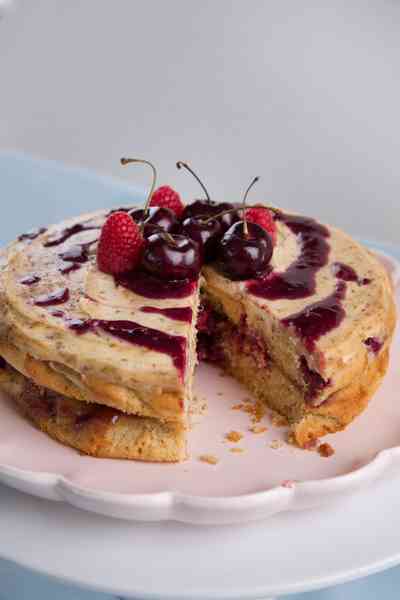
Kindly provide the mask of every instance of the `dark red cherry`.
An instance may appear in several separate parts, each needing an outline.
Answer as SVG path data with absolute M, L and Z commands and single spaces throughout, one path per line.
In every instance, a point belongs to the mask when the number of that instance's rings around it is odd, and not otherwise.
M 160 232 L 152 235 L 147 239 L 147 243 L 142 258 L 142 266 L 148 272 L 163 280 L 174 280 L 195 279 L 199 274 L 202 264 L 202 254 L 200 249 L 198 243 L 186 236 L 180 235 L 173 235 Z
M 226 275 L 234 280 L 243 280 L 256 278 L 266 273 L 273 251 L 273 246 L 272 241 L 268 233 L 260 226 L 251 222 L 238 221 L 225 233 L 221 241 L 219 251 L 219 261 L 221 268 Z
M 216 214 L 222 213 L 226 214 L 221 214 L 218 218 L 221 224 L 222 232 L 225 233 L 234 223 L 238 222 L 241 218 L 239 210 L 235 211 L 236 205 L 227 202 L 223 202 L 218 205 L 218 213 Z M 228 210 L 230 212 L 224 212 Z
M 206 218 L 213 216 L 218 213 L 221 212 L 218 204 L 212 200 L 204 199 L 198 199 L 186 206 L 182 214 L 182 221 L 183 221 L 190 217 L 198 217 L 202 216 Z
M 151 207 L 146 210 L 144 209 L 138 209 L 134 210 L 130 213 L 133 219 L 138 223 L 142 223 L 146 226 L 150 225 L 155 226 L 164 231 L 171 232 L 175 231 L 179 223 L 175 213 L 171 210 L 165 207 Z
M 195 178 L 203 190 L 206 198 L 204 199 L 197 199 L 193 202 L 185 207 L 181 217 L 182 222 L 190 217 L 197 217 L 201 216 L 206 217 L 210 217 L 219 212 L 219 207 L 217 203 L 211 200 L 208 190 L 198 176 L 186 162 L 179 161 L 175 164 L 179 170 L 183 168 L 186 170 Z
M 222 235 L 221 225 L 218 219 L 206 219 L 199 217 L 188 217 L 182 224 L 182 233 L 198 243 L 203 253 L 203 257 L 205 261 L 209 261 L 215 258 L 217 245 Z

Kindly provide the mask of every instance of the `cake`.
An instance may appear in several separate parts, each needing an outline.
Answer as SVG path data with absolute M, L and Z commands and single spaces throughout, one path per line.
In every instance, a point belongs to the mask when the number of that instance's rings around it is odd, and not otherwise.
M 244 384 L 255 397 L 288 420 L 292 442 L 306 449 L 324 435 L 340 431 L 363 411 L 386 372 L 395 319 L 395 306 L 390 279 L 375 255 L 343 232 L 308 218 L 261 205 L 246 209 L 227 203 L 218 204 L 207 198 L 183 207 L 177 194 L 165 186 L 150 194 L 146 208 L 100 211 L 19 236 L 1 255 L 0 385 L 15 401 L 22 413 L 51 437 L 92 456 L 168 462 L 185 460 L 193 377 L 197 358 L 216 364 Z

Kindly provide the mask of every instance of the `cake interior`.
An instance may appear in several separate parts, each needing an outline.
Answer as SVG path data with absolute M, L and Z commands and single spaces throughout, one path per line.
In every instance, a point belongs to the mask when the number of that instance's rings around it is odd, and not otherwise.
M 197 320 L 197 346 L 195 337 L 191 341 L 190 352 L 193 363 L 197 352 L 198 360 L 207 362 L 222 369 L 244 385 L 255 398 L 282 416 L 291 428 L 292 440 L 300 446 L 306 448 L 314 445 L 317 438 L 327 433 L 340 430 L 366 406 L 367 396 L 362 389 L 350 392 L 356 397 L 363 397 L 362 402 L 353 407 L 350 400 L 344 398 L 349 407 L 347 422 L 324 409 L 329 405 L 331 382 L 325 380 L 308 366 L 306 356 L 294 355 L 291 363 L 284 368 L 287 353 L 285 347 L 281 353 L 282 358 L 279 362 L 280 341 L 276 339 L 267 340 L 248 324 L 244 314 L 232 315 L 234 310 L 226 310 L 207 288 L 201 290 L 200 303 Z M 164 461 L 169 462 L 184 460 L 186 456 L 186 432 L 184 423 L 128 414 L 116 409 L 63 396 L 33 382 L 1 359 L 0 370 L 0 386 L 14 397 L 20 410 L 41 429 L 58 440 L 92 456 Z M 387 349 L 376 362 L 380 378 L 384 374 L 387 364 Z M 365 372 L 365 387 L 377 386 L 378 378 L 369 380 L 369 374 Z
M 204 293 L 199 313 L 197 350 L 199 359 L 218 366 L 242 383 L 258 400 L 262 400 L 267 406 L 286 418 L 289 424 L 299 421 L 304 416 L 306 399 L 312 405 L 319 392 L 329 385 L 319 374 L 308 368 L 305 357 L 300 357 L 298 365 L 298 380 L 291 378 L 274 359 L 265 341 L 261 335 L 247 325 L 246 320 L 242 315 L 238 324 L 229 319 L 220 308 L 211 302 Z

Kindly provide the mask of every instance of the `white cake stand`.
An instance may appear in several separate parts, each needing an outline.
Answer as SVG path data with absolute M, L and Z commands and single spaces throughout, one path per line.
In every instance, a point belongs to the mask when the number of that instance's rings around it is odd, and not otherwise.
M 37 499 L 0 486 L 0 556 L 29 569 L 64 582 L 126 598 L 161 600 L 200 599 L 204 600 L 253 599 L 272 597 L 326 587 L 375 573 L 400 563 L 400 538 L 398 534 L 400 493 L 399 475 L 387 470 L 386 475 L 369 488 L 323 508 L 279 514 L 265 521 L 243 526 L 194 526 L 178 523 L 138 523 L 112 519 L 87 513 L 64 504 Z

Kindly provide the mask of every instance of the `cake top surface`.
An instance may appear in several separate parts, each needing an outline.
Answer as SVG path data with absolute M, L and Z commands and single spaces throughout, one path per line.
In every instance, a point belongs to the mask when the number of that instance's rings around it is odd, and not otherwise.
M 211 266 L 203 270 L 207 285 L 242 304 L 247 315 L 251 315 L 258 328 L 266 328 L 266 337 L 270 336 L 272 323 L 279 323 L 292 334 L 291 340 L 299 353 L 306 355 L 309 365 L 319 372 L 336 363 L 336 359 L 340 354 L 345 361 L 350 360 L 360 344 L 373 337 L 384 342 L 386 322 L 385 315 L 392 310 L 392 292 L 389 277 L 378 259 L 368 250 L 342 231 L 332 227 L 322 225 L 312 219 L 293 214 L 279 213 L 276 219 L 276 241 L 269 271 L 259 279 L 248 281 L 229 281 L 226 276 Z
M 99 271 L 96 260 L 96 251 L 101 228 L 109 212 L 101 211 L 94 214 L 84 215 L 33 233 L 22 235 L 9 249 L 2 276 L 2 293 L 5 304 L 4 326 L 12 343 L 43 359 L 62 363 L 81 372 L 91 369 L 112 373 L 123 381 L 134 377 L 172 387 L 183 381 L 193 332 L 198 296 L 198 281 L 162 281 L 140 269 L 126 275 L 115 276 Z M 203 268 L 205 285 L 245 307 L 247 313 L 260 327 L 271 328 L 271 318 L 292 333 L 295 341 L 308 356 L 309 364 L 319 370 L 337 352 L 350 356 L 356 343 L 381 336 L 380 323 L 391 302 L 390 282 L 383 268 L 369 251 L 339 230 L 319 224 L 314 220 L 277 211 L 275 219 L 276 239 L 268 268 L 259 278 L 243 281 L 232 281 L 213 261 Z
M 96 261 L 97 240 L 108 212 L 103 211 L 95 214 L 85 215 L 37 232 L 23 235 L 9 249 L 2 277 L 2 290 L 7 308 L 4 318 L 5 325 L 15 345 L 28 349 L 40 358 L 64 363 L 81 372 L 90 366 L 99 370 L 114 370 L 122 380 L 137 377 L 150 383 L 157 378 L 158 384 L 173 388 L 184 381 L 189 339 L 193 332 L 193 322 L 197 299 L 197 281 L 179 282 L 168 286 L 144 273 L 134 277 L 114 277 L 99 271 Z

